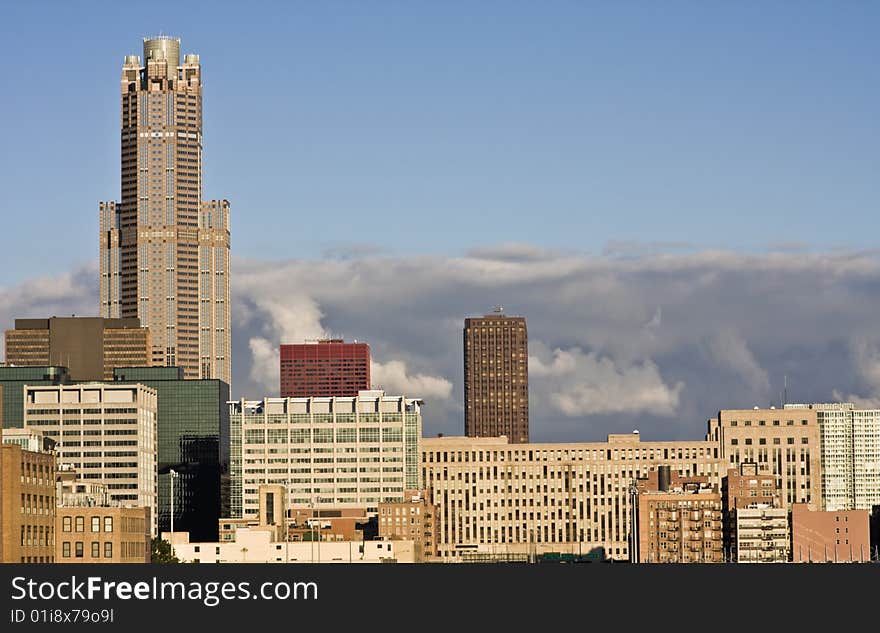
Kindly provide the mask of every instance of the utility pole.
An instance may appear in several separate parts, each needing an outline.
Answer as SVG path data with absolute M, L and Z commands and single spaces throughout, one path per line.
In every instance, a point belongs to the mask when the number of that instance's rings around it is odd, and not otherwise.
M 175 556 L 174 541 L 174 480 L 177 475 L 176 470 L 172 469 L 170 471 L 170 527 L 171 533 L 170 537 L 171 541 L 171 552 L 173 558 Z

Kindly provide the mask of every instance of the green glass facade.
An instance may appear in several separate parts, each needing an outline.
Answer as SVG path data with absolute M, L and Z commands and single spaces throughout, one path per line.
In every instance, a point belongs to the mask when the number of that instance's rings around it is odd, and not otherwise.
M 182 380 L 183 370 L 178 368 L 157 367 L 153 368 L 118 368 L 114 370 L 114 382 L 146 385 L 157 391 L 158 409 L 158 530 L 170 532 L 170 469 L 178 473 L 174 486 L 174 530 L 189 532 L 191 541 L 216 542 L 218 538 L 218 519 L 229 514 L 229 417 L 228 413 L 229 385 L 222 380 Z
M 72 384 L 67 368 L 59 366 L 41 367 L 34 366 L 22 367 L 0 367 L 0 387 L 2 387 L 2 424 L 4 428 L 23 428 L 24 411 L 23 402 L 25 385 L 36 386 L 49 385 Z

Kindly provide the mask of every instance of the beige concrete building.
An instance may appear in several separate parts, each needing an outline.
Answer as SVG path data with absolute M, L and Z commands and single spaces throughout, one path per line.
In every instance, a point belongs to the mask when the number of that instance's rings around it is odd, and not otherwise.
M 722 530 L 723 526 L 722 499 L 717 485 L 711 485 L 707 476 L 683 477 L 666 465 L 662 465 L 637 482 L 638 520 L 637 534 L 638 550 L 636 558 L 640 563 L 718 563 L 724 561 Z
M 56 501 L 55 496 L 55 480 L 56 458 L 51 440 L 45 443 L 40 451 L 23 450 L 21 441 L 7 443 L 4 438 L 0 446 L 0 562 L 19 563 L 54 563 Z M 5 435 L 0 419 L 0 435 Z
M 218 527 L 219 541 L 224 542 L 235 541 L 237 529 L 246 528 L 259 529 L 271 532 L 275 540 L 295 542 L 306 541 L 354 541 L 374 538 L 378 533 L 376 517 L 367 515 L 366 508 L 334 508 L 330 507 L 312 508 L 288 508 L 286 486 L 275 484 L 260 484 L 257 490 L 259 508 L 257 514 L 244 518 L 220 518 Z
M 793 562 L 870 562 L 870 539 L 869 512 L 865 510 L 831 511 L 814 511 L 804 504 L 794 504 L 791 509 L 792 557 Z
M 438 531 L 436 506 L 428 503 L 427 496 L 423 491 L 407 491 L 405 501 L 393 503 L 379 503 L 378 532 L 380 539 L 391 540 L 410 540 L 414 542 L 418 560 L 433 561 L 437 555 L 437 543 Z
M 413 541 L 398 540 L 348 541 L 279 542 L 274 539 L 272 531 L 259 528 L 241 528 L 236 531 L 235 540 L 215 543 L 190 543 L 186 533 L 162 534 L 162 538 L 172 542 L 175 554 L 182 562 L 205 563 L 411 563 L 418 562 Z
M 8 364 L 16 366 L 63 366 L 68 368 L 71 381 L 113 381 L 113 369 L 120 367 L 142 367 L 151 365 L 149 330 L 141 326 L 137 318 L 115 319 L 96 317 L 52 317 L 48 319 L 15 319 L 15 329 L 5 331 L 6 357 Z
M 727 468 L 736 468 L 743 462 L 756 462 L 759 470 L 775 476 L 782 506 L 787 509 L 794 503 L 808 503 L 813 510 L 821 508 L 821 465 L 819 431 L 816 412 L 808 409 L 754 409 L 741 410 L 721 410 L 716 419 L 710 419 L 706 440 L 719 443 L 722 458 L 727 464 Z
M 464 383 L 465 435 L 471 437 L 488 437 L 507 436 L 512 443 L 524 443 L 529 441 L 528 368 L 528 342 L 525 318 L 504 315 L 499 307 L 493 314 L 465 319 L 463 332 L 464 346 Z
M 706 441 L 641 442 L 638 434 L 609 435 L 607 442 L 509 444 L 506 438 L 443 437 L 422 439 L 422 463 L 424 484 L 430 503 L 438 508 L 438 557 L 445 561 L 457 561 L 472 554 L 500 556 L 558 552 L 585 555 L 601 547 L 609 557 L 621 561 L 629 558 L 635 482 L 663 463 L 682 476 L 705 476 L 711 485 L 718 486 L 726 466 L 720 458 L 717 443 Z
M 256 515 L 259 506 L 258 489 L 263 483 L 287 486 L 288 509 L 305 508 L 366 508 L 368 513 L 377 514 L 379 502 L 402 501 L 406 490 L 420 489 L 419 448 L 421 437 L 421 400 L 387 395 L 382 390 L 360 391 L 358 397 L 308 398 L 265 398 L 260 401 L 229 402 L 231 447 L 230 452 L 231 518 L 245 518 Z
M 156 390 L 140 385 L 90 383 L 75 385 L 54 385 L 26 387 L 24 402 L 24 428 L 38 431 L 57 441 L 58 463 L 68 465 L 79 473 L 82 480 L 102 483 L 107 487 L 111 501 L 124 505 L 149 508 L 151 520 L 155 524 L 157 496 L 157 398 Z
M 70 506 L 59 506 L 56 510 L 55 530 L 57 537 L 55 545 L 55 562 L 62 563 L 149 563 L 151 555 L 150 536 L 152 522 L 149 508 L 135 507 L 74 505 Z
M 163 36 L 143 39 L 143 63 L 138 55 L 126 55 L 121 76 L 121 196 L 119 202 L 100 202 L 99 252 L 101 317 L 137 317 L 150 331 L 152 365 L 184 367 L 186 378 L 215 378 L 231 382 L 230 305 L 229 288 L 230 244 L 229 203 L 225 200 L 202 201 L 202 87 L 199 55 L 189 54 L 180 59 L 180 39 Z

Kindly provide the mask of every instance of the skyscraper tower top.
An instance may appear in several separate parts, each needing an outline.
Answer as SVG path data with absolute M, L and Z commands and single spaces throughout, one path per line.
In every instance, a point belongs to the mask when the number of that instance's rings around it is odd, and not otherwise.
M 162 59 L 168 61 L 170 66 L 176 67 L 180 65 L 180 49 L 181 39 L 167 36 L 155 36 L 157 37 L 144 38 L 143 47 L 144 57 L 145 61 Z

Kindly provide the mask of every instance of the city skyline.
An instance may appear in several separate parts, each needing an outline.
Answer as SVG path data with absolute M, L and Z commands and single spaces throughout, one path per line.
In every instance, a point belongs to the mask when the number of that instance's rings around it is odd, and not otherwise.
M 617 178 L 605 196 L 585 196 L 589 204 L 565 213 L 554 207 L 557 197 L 538 198 L 541 188 L 523 199 L 533 205 L 531 215 L 515 204 L 500 204 L 487 218 L 525 217 L 529 222 L 513 229 L 500 222 L 496 231 L 486 231 L 479 210 L 463 205 L 455 210 L 417 207 L 419 233 L 407 229 L 407 241 L 364 230 L 363 218 L 385 231 L 399 219 L 393 204 L 381 215 L 377 204 L 384 196 L 366 197 L 362 206 L 346 204 L 342 214 L 316 204 L 319 198 L 274 193 L 276 205 L 259 204 L 249 178 L 233 179 L 227 162 L 250 145 L 217 146 L 222 142 L 241 142 L 239 120 L 254 122 L 231 86 L 242 62 L 268 50 L 250 33 L 239 57 L 222 52 L 184 15 L 180 34 L 188 46 L 212 60 L 206 95 L 219 105 L 214 123 L 206 122 L 207 136 L 215 139 L 207 153 L 221 165 L 206 169 L 206 198 L 227 194 L 248 216 L 236 224 L 243 238 L 233 265 L 233 397 L 259 398 L 276 393 L 278 345 L 343 331 L 347 337 L 370 341 L 374 352 L 373 382 L 391 392 L 425 399 L 425 435 L 460 433 L 463 424 L 461 358 L 458 330 L 461 318 L 501 303 L 530 320 L 530 402 L 539 414 L 530 420 L 533 440 L 589 439 L 638 427 L 647 438 L 698 438 L 706 418 L 723 407 L 781 404 L 783 380 L 789 384 L 790 400 L 823 402 L 848 399 L 864 406 L 880 403 L 880 346 L 871 316 L 880 306 L 874 290 L 880 282 L 880 265 L 874 252 L 857 250 L 869 245 L 829 225 L 851 227 L 862 217 L 853 209 L 870 207 L 875 181 L 861 179 L 868 159 L 855 167 L 841 157 L 847 147 L 861 149 L 875 123 L 859 113 L 870 111 L 875 95 L 863 92 L 858 81 L 863 41 L 856 34 L 845 48 L 824 58 L 825 70 L 842 71 L 808 78 L 778 38 L 785 11 L 777 9 L 766 15 L 765 29 L 753 35 L 761 55 L 777 63 L 764 73 L 754 66 L 722 64 L 713 78 L 702 64 L 675 55 L 683 51 L 664 39 L 679 28 L 668 23 L 655 32 L 667 59 L 696 74 L 688 79 L 674 74 L 673 86 L 694 95 L 701 84 L 716 91 L 687 111 L 742 131 L 749 121 L 778 135 L 751 134 L 738 146 L 725 136 L 716 145 L 688 145 L 698 158 L 711 148 L 736 152 L 739 189 L 758 196 L 775 176 L 780 186 L 736 222 L 736 208 L 719 205 L 706 207 L 716 224 L 694 221 L 700 200 L 661 196 L 656 205 L 642 204 L 637 217 L 623 215 L 628 230 L 621 232 L 619 207 L 602 207 L 609 193 L 624 194 L 627 182 L 643 192 L 654 180 L 644 163 L 634 168 L 626 181 L 611 161 L 600 166 L 583 160 L 586 155 L 607 155 L 608 144 L 577 143 L 574 149 L 557 134 L 525 134 L 526 128 L 455 129 L 448 146 L 465 150 L 481 140 L 491 145 L 504 130 L 506 139 L 547 138 L 536 157 L 555 149 L 573 167 L 594 167 L 582 173 Z M 19 244 L 32 244 L 24 222 L 3 243 L 11 263 L 0 291 L 0 316 L 11 328 L 13 318 L 69 314 L 97 315 L 97 269 L 88 240 L 69 239 L 85 226 L 92 235 L 96 226 L 92 205 L 80 206 L 80 189 L 63 205 L 52 204 L 53 192 L 41 187 L 45 201 L 28 189 L 27 203 L 63 208 L 65 215 L 46 219 L 59 229 L 38 243 L 57 254 L 53 259 L 21 251 Z M 115 158 L 107 160 L 109 144 L 119 146 L 113 130 L 118 110 L 108 115 L 103 101 L 92 118 L 81 119 L 95 146 L 82 139 L 69 142 L 90 156 L 75 168 L 89 167 L 85 178 L 100 199 L 116 189 L 104 186 Z M 131 52 L 131 42 L 161 29 L 139 24 L 138 32 L 116 33 L 101 45 L 101 62 L 93 67 L 87 54 L 78 83 L 97 81 L 112 95 L 106 65 Z M 813 126 L 799 128 L 785 125 L 798 98 L 834 90 L 850 106 L 845 120 L 832 105 L 812 102 Z M 668 129 L 690 139 L 702 129 L 657 116 L 633 130 L 627 148 L 652 148 L 662 137 L 639 138 L 640 134 Z M 828 48 L 809 49 L 824 29 L 858 17 L 853 15 L 804 25 L 794 48 L 814 62 Z M 806 164 L 795 159 L 798 133 L 821 132 L 825 161 Z M 720 107 L 726 82 L 743 82 L 758 95 L 743 111 Z M 771 80 L 788 70 L 785 95 L 764 119 L 753 108 L 770 95 Z M 658 85 L 641 66 L 636 73 L 621 72 L 620 84 L 637 93 Z M 523 96 L 511 91 L 516 84 L 505 81 L 488 87 L 471 106 L 484 114 L 488 97 Z M 5 188 L 13 193 L 8 203 L 16 205 L 37 165 L 27 154 L 21 158 L 22 180 Z M 41 152 L 39 169 L 64 189 L 69 172 L 56 166 L 50 152 Z M 297 167 L 316 137 L 308 137 L 275 163 Z M 312 168 L 351 185 L 363 185 L 352 169 L 332 174 L 326 162 L 316 161 Z M 762 181 L 745 158 L 776 146 L 762 168 L 772 168 Z M 810 181 L 826 185 L 808 206 L 793 185 Z M 490 170 L 480 192 L 517 189 Z M 315 223 L 336 217 L 343 229 L 328 243 Z M 533 162 L 515 165 L 521 170 L 528 166 L 543 187 L 555 182 L 552 173 Z M 534 46 L 550 55 L 547 21 L 538 24 Z M 441 230 L 477 222 L 479 241 Z M 567 56 L 563 67 L 580 87 L 578 70 L 596 69 L 573 62 L 578 56 Z M 605 8 L 591 10 L 608 24 L 623 24 L 625 16 Z M 731 180 L 709 178 L 708 192 L 730 194 Z M 357 74 L 344 64 L 340 68 L 339 85 L 358 86 Z M 519 27 L 500 31 L 503 51 L 513 54 L 509 36 L 519 33 Z M 670 182 L 680 194 L 697 181 L 681 177 Z M 731 37 L 750 24 L 746 19 L 720 30 Z M 24 20 L 36 18 L 24 7 L 3 10 Z M 84 53 L 97 44 L 83 37 L 72 45 Z M 616 121 L 607 111 L 590 111 L 599 123 Z M 621 114 L 627 122 L 650 111 L 636 108 Z M 591 11 L 574 13 L 572 24 L 587 24 Z M 46 120 L 71 121 L 60 106 Z M 374 24 L 355 12 L 347 26 Z M 70 91 L 73 102 L 80 93 L 94 102 L 94 89 Z M 546 110 L 536 109 L 520 120 L 535 123 Z M 541 64 L 522 67 L 523 78 L 532 78 Z M 294 234 L 285 214 L 304 221 Z M 375 114 L 376 102 L 363 103 L 362 115 Z M 414 174 L 403 169 L 394 179 L 405 184 Z M 315 80 L 302 65 L 284 68 Z M 614 74 L 598 73 L 598 83 L 607 87 Z M 657 105 L 670 106 L 669 95 L 659 91 Z M 671 228 L 659 230 L 654 216 L 666 218 Z M 587 93 L 578 92 L 572 103 L 584 106 Z M 66 143 L 37 141 L 62 152 Z M 284 111 L 263 110 L 267 122 Z M 351 147 L 359 150 L 366 137 L 354 137 Z M 501 169 L 491 161 L 483 154 L 485 169 Z M 851 179 L 836 178 L 845 164 Z M 396 40 L 381 50 L 387 53 L 403 42 Z M 641 20 L 631 28 L 652 32 Z M 585 222 L 584 217 L 601 218 L 599 226 Z M 430 142 L 418 156 L 431 157 Z M 55 244 L 56 233 L 65 237 L 65 246 Z M 537 223 L 558 228 L 548 232 L 533 225 Z M 832 168 L 823 179 L 816 177 L 822 168 Z M 703 173 L 688 171 L 686 163 L 675 174 Z M 569 196 L 585 191 L 562 187 Z M 218 178 L 224 187 L 211 186 L 210 178 Z M 612 51 L 605 39 L 597 50 Z M 848 249 L 833 250 L 841 241 L 850 245 Z M 490 55 L 478 59 L 499 62 L 503 60 Z M 309 128 L 284 124 L 305 134 Z M 709 44 L 700 37 L 686 44 Z M 803 226 L 821 227 L 808 235 Z M 12 111 L 20 119 L 35 115 Z M 747 233 L 765 238 L 743 240 Z M 296 172 L 282 181 L 298 181 Z M 257 137 L 263 127 L 249 127 Z M 563 61 L 551 55 L 549 65 Z M 679 145 L 669 149 L 687 155 Z M 319 91 L 308 98 L 328 97 Z M 342 115 L 334 110 L 328 122 Z M 219 131 L 233 133 L 227 141 Z M 404 24 L 415 16 L 400 16 Z M 847 196 L 828 197 L 843 190 Z

